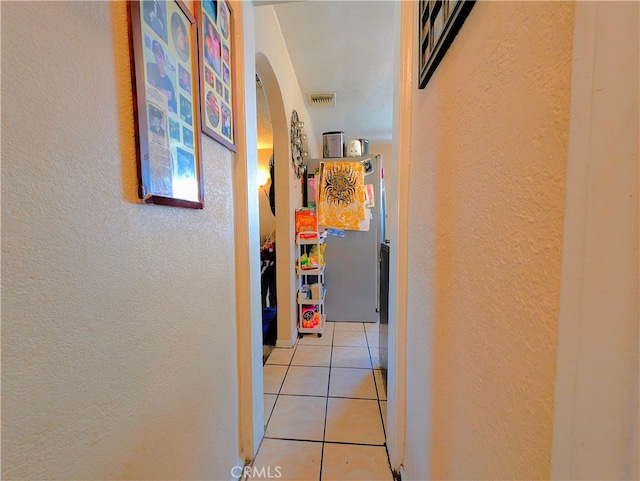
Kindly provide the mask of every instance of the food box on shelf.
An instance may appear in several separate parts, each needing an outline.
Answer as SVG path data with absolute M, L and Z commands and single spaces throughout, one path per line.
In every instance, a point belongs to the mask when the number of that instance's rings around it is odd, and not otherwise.
M 311 294 L 311 298 L 316 299 L 320 299 L 323 297 L 324 291 L 322 284 L 318 283 L 316 283 L 309 286 Z
M 317 213 L 315 209 L 304 208 L 300 208 L 295 210 L 295 226 L 296 234 L 303 232 L 317 232 L 318 229 L 317 224 Z
M 320 321 L 318 309 L 318 305 L 310 305 L 301 307 L 301 315 L 300 324 L 302 328 L 307 329 L 313 328 L 319 325 Z

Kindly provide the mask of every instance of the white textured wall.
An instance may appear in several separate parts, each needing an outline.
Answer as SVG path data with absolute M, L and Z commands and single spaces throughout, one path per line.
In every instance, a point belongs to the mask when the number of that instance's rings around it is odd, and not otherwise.
M 322 154 L 321 144 L 322 138 L 317 138 L 308 112 L 303 94 L 300 89 L 284 40 L 277 17 L 273 7 L 268 5 L 255 8 L 256 48 L 256 53 L 262 53 L 267 57 L 273 68 L 278 80 L 288 121 L 290 118 L 292 110 L 296 110 L 300 120 L 305 123 L 304 131 L 307 135 L 310 158 L 318 158 Z M 278 133 L 274 131 L 274 136 Z
M 446 56 L 424 90 L 414 90 L 409 202 L 409 271 L 407 343 L 407 432 L 405 466 L 408 479 L 549 479 L 551 441 L 568 130 L 573 18 L 573 3 L 558 2 L 477 2 Z
M 205 209 L 201 211 L 137 204 L 131 91 L 125 2 L 21 3 L 2 4 L 2 295 L 2 477 L 10 479 L 230 479 L 229 469 L 238 461 L 237 369 L 235 316 L 232 154 L 207 138 L 203 142 Z
M 639 4 L 635 2 L 584 2 L 576 5 L 569 155 L 562 282 L 560 307 L 552 466 L 552 479 L 565 480 L 639 479 L 638 445 L 639 413 L 638 385 L 639 381 L 638 217 L 639 83 Z
M 297 312 L 295 304 L 295 281 L 294 272 L 295 260 L 294 239 L 295 235 L 294 216 L 295 209 L 302 206 L 302 195 L 301 182 L 297 179 L 292 166 L 290 150 L 290 125 L 292 110 L 296 110 L 300 120 L 305 123 L 304 131 L 308 136 L 308 151 L 311 158 L 317 157 L 320 150 L 308 112 L 289 57 L 276 15 L 271 5 L 255 7 L 255 35 L 257 68 L 265 89 L 269 106 L 273 130 L 273 140 L 275 160 L 277 256 L 278 328 L 277 343 L 278 347 L 292 347 L 297 339 Z

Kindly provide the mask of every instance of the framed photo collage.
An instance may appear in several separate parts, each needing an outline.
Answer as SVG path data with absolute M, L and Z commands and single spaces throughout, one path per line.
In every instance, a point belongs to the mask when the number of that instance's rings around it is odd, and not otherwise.
M 234 122 L 234 78 L 232 41 L 233 13 L 227 0 L 200 0 L 196 5 L 195 17 L 181 0 L 141 0 L 128 2 L 129 18 L 138 178 L 138 195 L 142 202 L 202 209 L 204 204 L 201 157 L 201 132 L 235 153 Z

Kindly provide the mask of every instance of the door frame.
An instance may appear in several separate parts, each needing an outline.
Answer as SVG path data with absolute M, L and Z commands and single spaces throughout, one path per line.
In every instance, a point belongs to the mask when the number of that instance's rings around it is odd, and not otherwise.
M 237 138 L 238 150 L 234 172 L 236 246 L 236 295 L 238 338 L 239 447 L 241 456 L 247 463 L 254 458 L 264 434 L 263 386 L 259 267 L 251 262 L 259 252 L 259 226 L 258 189 L 251 188 L 257 181 L 257 143 L 255 74 L 260 77 L 266 93 L 274 132 L 274 159 L 277 179 L 285 181 L 286 188 L 276 192 L 276 212 L 288 211 L 290 194 L 289 145 L 287 116 L 276 76 L 266 56 L 255 49 L 254 5 L 237 1 L 233 3 L 237 19 L 236 42 L 239 53 L 236 66 L 238 87 L 245 97 L 238 100 Z M 394 121 L 392 150 L 398 166 L 397 212 L 390 212 L 390 235 L 392 250 L 390 262 L 389 309 L 388 429 L 387 443 L 392 469 L 401 474 L 405 448 L 406 414 L 406 353 L 408 261 L 407 254 L 409 170 L 412 108 L 414 16 L 414 2 L 397 2 L 394 56 L 395 67 L 394 92 Z M 276 239 L 290 239 L 280 244 L 278 269 L 285 269 L 291 276 L 278 276 L 278 307 L 283 317 L 293 319 L 293 253 L 292 216 L 281 216 L 281 222 L 276 218 Z M 285 327 L 278 326 L 278 345 L 291 348 L 295 340 Z
M 417 2 L 397 2 L 394 48 L 395 75 L 394 82 L 394 117 L 392 150 L 397 166 L 397 184 L 395 191 L 397 210 L 389 213 L 391 252 L 390 257 L 388 351 L 388 375 L 387 446 L 392 470 L 398 475 L 402 476 L 405 450 L 407 368 L 406 364 L 407 328 L 408 252 L 409 160 L 411 156 L 412 104 L 412 90 L 414 83 L 414 21 Z
M 268 58 L 264 53 L 256 51 L 254 56 L 256 73 L 260 77 L 266 97 L 272 124 L 273 136 L 275 205 L 276 253 L 276 278 L 277 336 L 276 347 L 292 348 L 297 338 L 295 300 L 293 293 L 295 284 L 294 271 L 294 248 L 293 243 L 294 235 L 290 197 L 293 190 L 290 157 L 289 124 L 281 90 L 277 76 Z

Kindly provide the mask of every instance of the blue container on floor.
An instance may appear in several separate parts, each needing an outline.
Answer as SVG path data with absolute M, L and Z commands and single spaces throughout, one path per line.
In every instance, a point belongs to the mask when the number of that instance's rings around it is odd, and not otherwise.
M 264 307 L 262 315 L 262 322 L 263 344 L 266 345 L 275 345 L 277 331 L 276 327 L 277 307 Z

